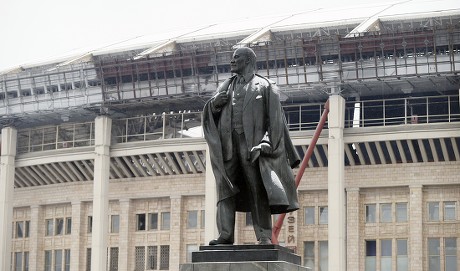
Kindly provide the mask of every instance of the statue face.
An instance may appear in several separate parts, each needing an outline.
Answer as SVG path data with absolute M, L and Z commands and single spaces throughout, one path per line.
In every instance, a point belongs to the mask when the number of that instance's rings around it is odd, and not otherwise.
M 249 59 L 247 53 L 243 50 L 241 49 L 237 49 L 233 54 L 232 59 L 230 62 L 231 72 L 241 75 L 243 75 L 244 72 L 249 63 Z

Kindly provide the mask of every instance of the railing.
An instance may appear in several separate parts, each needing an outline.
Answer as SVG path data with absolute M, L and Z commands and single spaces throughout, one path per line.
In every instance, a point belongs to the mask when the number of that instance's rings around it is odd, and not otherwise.
M 401 125 L 412 125 L 428 123 L 451 122 L 460 122 L 459 95 L 436 96 L 346 102 L 345 117 L 345 128 Z M 176 113 L 143 116 L 121 119 L 114 119 L 112 123 L 112 144 L 143 141 L 185 138 L 203 138 L 202 123 L 202 112 L 180 112 Z M 18 134 L 18 153 L 23 153 L 50 150 L 88 146 L 94 145 L 94 122 L 67 124 L 20 130 Z M 284 106 L 287 124 L 290 131 L 315 130 L 325 104 L 304 104 Z

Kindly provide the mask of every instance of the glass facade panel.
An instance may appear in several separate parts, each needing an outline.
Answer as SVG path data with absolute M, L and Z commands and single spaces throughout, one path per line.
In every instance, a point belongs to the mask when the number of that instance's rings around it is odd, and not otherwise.
M 311 225 L 315 224 L 315 207 L 305 207 L 304 210 L 304 218 L 305 216 L 304 223 L 306 225 Z
M 374 204 L 369 204 L 365 206 L 366 216 L 366 222 L 369 223 L 375 223 L 376 221 L 376 205 Z
M 396 203 L 396 222 L 407 222 L 407 203 Z

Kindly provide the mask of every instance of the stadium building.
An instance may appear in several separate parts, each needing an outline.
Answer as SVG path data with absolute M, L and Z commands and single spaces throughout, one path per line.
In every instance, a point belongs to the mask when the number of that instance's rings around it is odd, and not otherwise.
M 159 34 L 140 37 L 77 55 L 58 57 L 50 61 L 17 67 L 0 73 L 1 158 L 0 177 L 0 270 L 111 270 L 179 270 L 180 264 L 190 262 L 191 253 L 216 236 L 215 217 L 216 191 L 201 127 L 203 106 L 220 84 L 231 75 L 229 65 L 233 49 L 242 46 L 252 46 L 258 57 L 257 72 L 277 83 L 292 139 L 302 156 L 306 152 L 327 100 L 329 105 L 328 121 L 319 138 L 299 187 L 300 210 L 287 215 L 279 240 L 302 257 L 302 264 L 312 270 L 386 270 L 458 270 L 460 263 L 460 113 L 459 105 L 460 72 L 460 8 L 457 1 L 406 1 L 389 4 L 378 3 L 354 7 L 311 10 L 295 14 L 253 18 L 244 21 L 185 28 Z M 242 213 L 237 216 L 236 244 L 256 242 L 249 217 Z

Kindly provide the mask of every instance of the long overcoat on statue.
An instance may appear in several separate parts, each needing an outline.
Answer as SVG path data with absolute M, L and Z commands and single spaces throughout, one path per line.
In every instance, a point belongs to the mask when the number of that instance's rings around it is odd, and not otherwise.
M 298 203 L 294 177 L 291 169 L 299 164 L 300 159 L 289 137 L 284 114 L 282 110 L 276 85 L 265 78 L 256 74 L 245 86 L 246 92 L 243 107 L 243 129 L 248 148 L 246 158 L 259 164 L 261 175 L 267 194 L 271 211 L 273 214 L 290 212 L 298 209 Z M 239 182 L 244 178 L 240 172 L 225 172 L 224 161 L 230 160 L 232 156 L 232 106 L 230 101 L 217 113 L 211 109 L 211 100 L 204 106 L 203 123 L 204 134 L 209 147 L 212 167 L 216 181 L 218 201 L 235 195 L 237 211 L 249 212 L 249 197 L 247 189 L 239 189 L 244 185 Z M 258 145 L 264 141 L 269 141 L 272 147 L 272 153 L 268 155 L 255 151 L 251 152 L 251 148 Z M 219 88 L 218 92 L 226 91 L 230 98 L 232 93 L 232 83 L 234 76 L 225 81 Z

